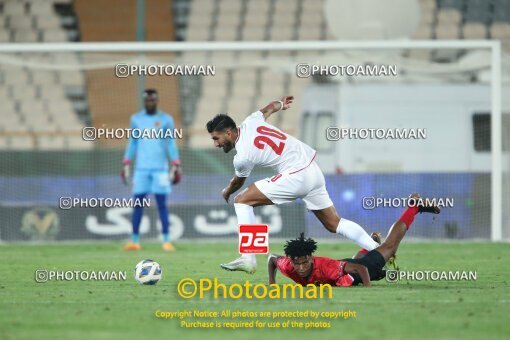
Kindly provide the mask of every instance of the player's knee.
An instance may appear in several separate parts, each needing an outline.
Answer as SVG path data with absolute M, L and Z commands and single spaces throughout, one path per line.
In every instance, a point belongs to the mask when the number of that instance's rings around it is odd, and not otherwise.
M 323 224 L 326 229 L 327 230 L 332 233 L 336 233 L 338 225 L 331 221 L 326 221 L 328 222 L 324 223 Z
M 244 195 L 241 193 L 240 193 L 236 195 L 234 199 L 234 203 L 245 203 L 244 199 Z
M 325 225 L 326 229 L 332 233 L 336 233 L 340 222 L 340 218 L 341 218 L 336 212 L 332 217 L 328 219 L 327 223 Z

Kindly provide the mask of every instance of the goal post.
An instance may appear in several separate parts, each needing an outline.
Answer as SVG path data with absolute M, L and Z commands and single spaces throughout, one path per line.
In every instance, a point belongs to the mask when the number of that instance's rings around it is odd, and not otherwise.
M 0 44 L 0 66 L 8 67 L 14 64 L 23 65 L 27 67 L 38 68 L 36 63 L 23 64 L 23 59 L 18 62 L 8 56 L 23 55 L 32 53 L 43 54 L 75 53 L 90 54 L 109 54 L 112 58 L 95 62 L 91 61 L 74 67 L 80 70 L 93 70 L 97 68 L 113 68 L 115 64 L 126 60 L 130 62 L 153 60 L 136 57 L 140 54 L 159 54 L 197 52 L 286 52 L 307 51 L 311 52 L 382 51 L 435 50 L 450 50 L 454 49 L 471 50 L 483 50 L 490 51 L 490 129 L 491 133 L 490 142 L 491 146 L 490 151 L 491 164 L 490 169 L 490 240 L 495 241 L 500 241 L 509 236 L 504 236 L 503 229 L 503 206 L 504 198 L 503 191 L 510 183 L 504 183 L 503 175 L 504 171 L 502 137 L 503 139 L 502 114 L 502 62 L 500 41 L 492 40 L 433 40 L 403 41 L 298 41 L 266 42 L 123 42 L 87 43 L 56 43 L 34 44 L 29 43 L 9 44 Z M 283 63 L 277 66 L 289 72 L 294 72 L 296 64 L 287 65 Z M 62 70 L 65 66 L 57 64 L 45 64 L 44 69 Z M 181 63 L 187 63 L 183 58 L 177 60 Z

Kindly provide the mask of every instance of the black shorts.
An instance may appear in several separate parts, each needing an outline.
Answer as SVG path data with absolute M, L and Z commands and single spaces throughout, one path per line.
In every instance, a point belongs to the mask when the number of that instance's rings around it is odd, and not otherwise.
M 372 281 L 377 281 L 385 278 L 386 272 L 383 268 L 385 264 L 385 260 L 381 253 L 374 249 L 366 254 L 364 257 L 356 259 L 348 258 L 340 260 L 352 263 L 360 264 L 366 267 L 369 273 L 370 279 Z M 357 274 L 350 274 L 354 279 L 353 285 L 356 285 L 362 283 L 361 277 Z

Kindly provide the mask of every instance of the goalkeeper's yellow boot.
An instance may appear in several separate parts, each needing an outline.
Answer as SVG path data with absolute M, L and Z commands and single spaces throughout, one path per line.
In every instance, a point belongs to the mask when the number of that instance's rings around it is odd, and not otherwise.
M 163 250 L 167 252 L 175 252 L 176 250 L 172 243 L 168 242 L 164 242 L 162 245 Z
M 141 247 L 139 243 L 135 243 L 131 241 L 129 241 L 124 247 L 123 249 L 126 251 L 137 251 L 141 249 Z

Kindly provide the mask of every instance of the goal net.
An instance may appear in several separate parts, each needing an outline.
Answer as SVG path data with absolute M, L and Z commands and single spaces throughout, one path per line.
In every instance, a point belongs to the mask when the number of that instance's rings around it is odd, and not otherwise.
M 224 203 L 221 192 L 233 175 L 233 152 L 226 154 L 215 148 L 205 128 L 205 123 L 218 113 L 229 113 L 238 125 L 252 112 L 285 95 L 293 95 L 295 99 L 291 110 L 274 114 L 268 122 L 317 149 L 317 161 L 324 173 L 329 194 L 340 216 L 359 222 L 366 230 L 385 233 L 402 212 L 405 198 L 413 191 L 436 200 L 445 209 L 438 217 L 420 215 L 410 232 L 411 237 L 434 239 L 508 239 L 510 235 L 508 212 L 510 192 L 509 159 L 510 107 L 504 105 L 501 113 L 501 83 L 508 79 L 499 70 L 499 46 L 492 42 L 436 42 L 415 43 L 256 43 L 176 44 L 170 43 L 72 44 L 3 46 L 0 50 L 0 155 L 0 212 L 0 241 L 49 240 L 111 240 L 127 238 L 130 232 L 132 208 L 118 200 L 131 198 L 132 184 L 122 185 L 119 174 L 127 139 L 126 134 L 96 136 L 96 140 L 83 135 L 85 126 L 105 130 L 128 129 L 131 115 L 143 107 L 141 92 L 146 88 L 156 88 L 160 95 L 159 109 L 172 114 L 182 137 L 177 139 L 184 176 L 168 197 L 172 239 L 235 239 L 237 224 L 233 205 Z M 299 198 L 296 203 L 255 208 L 257 222 L 269 224 L 271 235 L 279 238 L 294 237 L 303 231 L 308 235 L 321 238 L 331 237 Z M 140 226 L 142 238 L 157 238 L 161 229 L 153 197 Z M 255 169 L 246 184 L 276 174 L 270 169 Z M 63 197 L 81 202 L 69 209 L 58 207 Z

